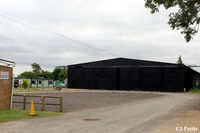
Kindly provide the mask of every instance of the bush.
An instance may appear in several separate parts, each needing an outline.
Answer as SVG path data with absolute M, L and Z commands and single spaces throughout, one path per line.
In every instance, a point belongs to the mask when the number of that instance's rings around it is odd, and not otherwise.
M 27 88 L 29 84 L 27 79 L 24 79 L 23 82 L 22 86 L 25 90 Z

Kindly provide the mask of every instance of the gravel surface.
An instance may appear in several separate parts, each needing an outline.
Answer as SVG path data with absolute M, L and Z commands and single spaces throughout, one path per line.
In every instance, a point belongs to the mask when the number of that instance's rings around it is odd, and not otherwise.
M 71 112 L 89 109 L 118 105 L 133 102 L 135 102 L 139 100 L 143 100 L 149 98 L 156 98 L 165 95 L 151 93 L 147 93 L 129 92 L 123 92 L 118 91 L 114 92 L 110 91 L 95 91 L 87 92 L 89 91 L 85 92 L 72 92 L 52 93 L 27 93 L 25 94 L 36 95 L 45 95 L 58 96 L 62 96 L 63 98 L 63 108 L 65 112 Z M 36 110 L 40 110 L 41 106 L 36 104 L 37 103 L 41 103 L 41 98 L 33 98 L 31 97 L 31 98 L 27 98 L 27 102 L 29 102 L 33 99 L 35 104 L 34 104 Z M 44 110 L 53 111 L 59 111 L 59 106 L 54 106 L 46 105 Z M 45 103 L 59 103 L 59 99 L 51 99 L 47 98 Z M 23 105 L 14 103 L 13 107 L 18 109 L 22 109 Z M 23 101 L 23 97 L 17 97 L 15 96 L 13 100 L 16 101 Z M 30 107 L 30 103 L 28 106 L 27 104 L 27 109 L 31 108 Z M 22 94 L 24 93 L 19 93 Z
M 191 103 L 188 101 L 195 99 L 196 95 L 183 94 L 165 93 L 165 96 L 159 96 L 155 98 L 148 98 L 141 100 L 135 99 L 136 102 L 131 102 L 123 104 L 116 106 L 111 106 L 86 110 L 66 113 L 60 116 L 49 117 L 45 118 L 24 120 L 9 122 L 0 124 L 0 129 L 1 133 L 148 133 L 151 131 L 150 133 L 166 133 L 162 130 L 155 132 L 151 129 L 160 127 L 156 123 L 158 122 L 164 124 L 167 119 L 157 119 L 163 116 L 166 118 L 172 115 L 165 115 L 172 112 L 170 111 L 182 106 L 183 105 L 187 105 Z M 133 97 L 141 97 L 146 94 L 133 94 Z M 116 94 L 121 95 L 117 97 L 120 97 L 123 95 L 123 99 L 129 97 L 129 95 L 127 95 L 123 94 Z M 101 95 L 97 98 L 99 98 L 105 95 Z M 181 110 L 177 110 L 175 112 L 177 113 Z M 184 115 L 181 116 L 184 117 Z
M 147 133 L 161 133 L 159 132 L 166 133 L 172 133 L 183 132 L 200 133 L 200 96 L 198 95 L 193 99 L 188 101 L 184 104 L 179 105 L 174 108 L 169 112 L 167 114 L 160 116 L 162 117 L 157 118 L 155 122 L 154 123 L 154 128 L 150 131 Z

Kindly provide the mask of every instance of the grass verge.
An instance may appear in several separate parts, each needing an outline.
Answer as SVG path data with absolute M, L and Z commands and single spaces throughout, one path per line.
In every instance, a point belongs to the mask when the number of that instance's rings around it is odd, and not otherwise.
M 200 93 L 200 88 L 194 88 L 190 90 L 189 89 L 189 93 Z
M 14 110 L 6 110 L 0 111 L 0 123 L 10 121 L 24 119 L 28 119 L 35 118 L 44 117 L 57 115 L 61 115 L 63 113 L 52 112 L 40 111 L 36 111 L 36 114 L 39 116 L 29 116 L 29 110 L 18 110 L 12 109 Z
M 60 91 L 53 88 L 26 88 L 28 89 L 20 88 L 14 88 L 14 92 L 60 92 Z

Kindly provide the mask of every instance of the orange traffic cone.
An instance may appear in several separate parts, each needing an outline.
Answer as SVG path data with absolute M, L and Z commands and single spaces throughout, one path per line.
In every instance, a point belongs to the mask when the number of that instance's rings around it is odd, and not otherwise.
M 37 114 L 35 114 L 34 107 L 33 100 L 31 100 L 31 106 L 29 114 L 31 116 L 37 116 Z

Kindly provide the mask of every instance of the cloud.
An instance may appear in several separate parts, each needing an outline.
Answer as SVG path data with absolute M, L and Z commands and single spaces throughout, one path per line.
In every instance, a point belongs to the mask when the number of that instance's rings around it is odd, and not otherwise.
M 180 54 L 185 64 L 195 64 L 200 65 L 199 60 L 200 60 L 199 53 L 200 48 L 198 34 L 195 37 L 190 43 L 186 44 L 182 34 L 180 35 L 179 31 L 174 30 L 172 31 L 167 23 L 169 11 L 161 9 L 159 13 L 152 15 L 149 10 L 144 8 L 144 1 L 122 0 L 72 0 L 74 1 L 66 0 L 28 0 L 0 0 L 0 57 L 3 58 L 12 60 L 16 62 L 15 74 L 18 74 L 26 70 L 31 70 L 30 65 L 35 62 L 39 63 L 42 67 L 51 71 L 58 65 L 66 65 L 109 58 L 122 57 L 152 60 L 175 63 Z M 81 41 L 82 43 L 76 42 L 58 35 L 57 33 L 75 40 Z M 14 19 L 14 21 L 4 18 L 1 15 Z

